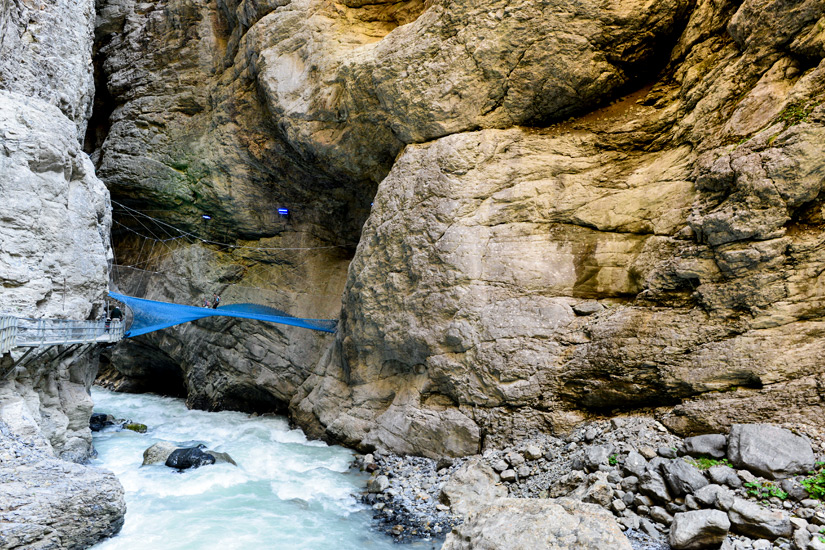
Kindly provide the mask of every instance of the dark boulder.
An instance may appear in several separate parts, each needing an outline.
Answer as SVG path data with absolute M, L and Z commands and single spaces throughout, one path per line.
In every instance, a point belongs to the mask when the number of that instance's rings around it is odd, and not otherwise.
M 177 449 L 170 454 L 165 463 L 166 466 L 182 470 L 192 468 L 196 468 L 205 465 L 213 464 L 217 461 L 214 456 L 203 451 L 206 446 L 201 445 L 190 448 L 183 448 Z
M 93 413 L 90 418 L 89 425 L 91 431 L 98 432 L 107 427 L 117 425 L 123 422 L 116 419 L 112 415 L 101 413 Z

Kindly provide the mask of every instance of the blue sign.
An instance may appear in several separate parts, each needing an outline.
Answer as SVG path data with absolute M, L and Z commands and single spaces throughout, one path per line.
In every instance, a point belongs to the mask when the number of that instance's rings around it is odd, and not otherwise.
M 284 216 L 288 215 L 289 214 L 289 210 L 286 208 L 278 208 L 278 214 Z
M 209 215 L 204 214 L 203 216 L 202 214 L 202 218 L 206 220 L 210 220 L 211 218 L 211 216 Z

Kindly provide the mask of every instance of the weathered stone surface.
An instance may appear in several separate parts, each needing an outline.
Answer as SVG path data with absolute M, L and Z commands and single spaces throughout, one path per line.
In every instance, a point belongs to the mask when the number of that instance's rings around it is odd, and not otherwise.
M 726 513 L 716 510 L 698 510 L 675 514 L 671 527 L 668 540 L 673 550 L 693 550 L 718 547 L 724 540 L 730 528 L 731 524 Z
M 569 499 L 546 500 L 538 499 L 496 499 L 455 529 L 448 535 L 442 550 L 468 550 L 476 548 L 523 550 L 542 548 L 550 550 L 601 550 L 608 548 L 619 550 L 630 550 L 631 545 L 610 513 L 598 506 Z
M 632 450 L 625 458 L 623 465 L 623 469 L 629 474 L 638 478 L 643 475 L 647 468 L 647 460 L 640 454 Z
M 440 502 L 451 507 L 452 512 L 466 517 L 473 511 L 491 501 L 507 495 L 507 488 L 498 483 L 498 475 L 484 462 L 478 458 L 471 458 L 454 473 L 443 487 L 439 496 Z
M 686 438 L 683 442 L 685 454 L 696 457 L 705 456 L 709 456 L 715 458 L 722 458 L 726 456 L 727 438 L 721 434 L 707 434 Z
M 565 430 L 591 412 L 657 407 L 659 418 L 678 433 L 704 433 L 787 414 L 789 421 L 815 422 L 823 415 L 819 358 L 824 350 L 817 269 L 825 261 L 817 230 L 821 225 L 823 78 L 815 2 L 800 10 L 782 10 L 783 2 L 767 3 L 780 15 L 781 29 L 761 16 L 763 2 L 725 2 L 577 5 L 575 18 L 565 3 L 452 3 L 334 4 L 303 0 L 278 7 L 269 2 L 241 11 L 233 1 L 197 9 L 177 0 L 147 16 L 132 2 L 105 2 L 101 34 L 122 28 L 102 52 L 109 91 L 119 104 L 98 154 L 102 173 L 121 196 L 144 208 L 176 206 L 169 219 L 204 235 L 225 232 L 290 245 L 306 235 L 317 245 L 340 242 L 335 229 L 355 242 L 369 203 L 371 212 L 349 272 L 336 342 L 312 337 L 259 360 L 255 354 L 293 339 L 266 331 L 255 345 L 213 327 L 205 350 L 191 349 L 188 329 L 175 330 L 170 353 L 151 351 L 183 375 L 192 405 L 218 408 L 236 403 L 250 386 L 263 387 L 260 402 L 285 407 L 310 434 L 357 446 L 438 455 L 476 454 L 483 440 L 493 444 L 537 430 Z M 209 254 L 196 244 L 167 264 L 190 278 L 199 270 L 245 285 L 260 280 L 217 268 L 225 258 L 244 266 L 278 262 L 266 253 L 201 258 L 191 273 L 179 267 L 183 258 Z M 584 115 L 621 83 L 658 70 L 648 54 L 658 49 L 670 60 L 656 81 L 613 104 Z M 306 217 L 273 231 L 272 209 L 279 195 L 307 210 Z M 342 287 L 348 256 L 318 255 L 333 294 Z M 155 285 L 158 297 L 195 298 L 193 290 L 168 278 Z M 297 292 L 308 272 L 277 268 L 286 288 Z M 577 315 L 573 308 L 591 299 L 610 307 L 593 315 Z M 214 209 L 222 220 L 212 228 L 199 226 L 197 213 Z M 338 301 L 327 297 L 301 302 L 335 314 Z M 176 83 L 149 77 L 166 65 L 179 76 Z M 545 122 L 580 112 L 585 116 L 543 129 Z M 149 57 L 140 50 L 146 42 L 167 44 Z M 122 239 L 122 248 L 138 250 L 135 240 Z M 116 360 L 136 370 L 125 354 Z
M 371 477 L 367 484 L 367 491 L 371 493 L 380 493 L 387 489 L 390 485 L 389 480 L 386 475 L 378 475 Z
M 779 537 L 790 537 L 793 529 L 787 514 L 783 512 L 768 509 L 754 502 L 736 497 L 732 506 L 728 511 L 728 516 L 731 522 L 733 531 L 755 538 L 763 538 L 773 540 Z
M 747 425 L 737 424 L 730 429 L 728 456 L 735 466 L 745 468 L 757 474 L 770 479 L 780 479 L 796 474 L 806 473 L 813 468 L 815 458 L 809 441 L 777 426 L 766 424 Z
M 706 486 L 709 482 L 701 472 L 695 467 L 682 459 L 677 459 L 664 464 L 662 468 L 662 473 L 672 496 L 682 496 L 693 493 L 702 487 Z
M 658 471 L 652 470 L 647 470 L 640 479 L 639 488 L 640 492 L 644 493 L 654 499 L 658 502 L 662 503 L 670 501 L 671 497 L 668 491 L 667 486 L 663 477 Z
M 122 526 L 126 510 L 123 488 L 111 472 L 56 459 L 49 452 L 36 448 L 28 438 L 16 436 L 4 423 L 0 423 L 0 537 L 4 548 L 86 548 L 118 532 Z
M 204 445 L 188 448 L 178 448 L 170 453 L 165 462 L 166 466 L 180 470 L 197 468 L 206 465 L 214 464 L 216 461 L 215 457 L 203 451 Z
M 142 465 L 146 465 L 158 463 L 165 463 L 171 453 L 179 447 L 175 444 L 167 441 L 160 441 L 147 448 L 144 452 Z

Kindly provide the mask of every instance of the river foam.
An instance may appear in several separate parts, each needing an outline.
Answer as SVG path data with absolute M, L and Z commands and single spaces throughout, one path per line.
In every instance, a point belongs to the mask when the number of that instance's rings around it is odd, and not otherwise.
M 345 448 L 308 440 L 300 430 L 292 429 L 284 417 L 254 417 L 238 412 L 211 412 L 188 410 L 182 400 L 146 394 L 120 394 L 93 387 L 94 410 L 148 425 L 148 433 L 111 430 L 94 434 L 94 444 L 99 454 L 94 464 L 114 471 L 126 489 L 127 513 L 123 530 L 117 536 L 94 547 L 98 550 L 254 549 L 339 550 L 400 550 L 389 537 L 372 529 L 370 510 L 358 503 L 354 495 L 363 490 L 364 476 L 349 469 L 354 454 Z M 142 466 L 142 451 L 161 439 L 183 444 L 205 443 L 210 449 L 229 453 L 239 465 L 217 464 L 179 473 L 161 464 Z M 401 546 L 410 550 L 433 549 L 435 544 L 423 542 Z

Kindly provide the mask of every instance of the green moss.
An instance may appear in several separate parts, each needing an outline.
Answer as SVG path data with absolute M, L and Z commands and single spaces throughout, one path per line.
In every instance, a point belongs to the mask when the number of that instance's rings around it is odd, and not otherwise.
M 694 458 L 688 458 L 687 462 L 693 465 L 700 470 L 706 470 L 710 468 L 715 466 L 722 465 L 732 467 L 732 464 L 726 459 L 721 459 L 721 460 L 706 456 Z
M 608 459 L 608 461 L 609 465 L 613 466 L 617 464 L 618 462 L 618 455 L 616 454 L 611 454 Z
M 792 126 L 807 121 L 808 117 L 813 110 L 815 105 L 796 103 L 792 103 L 785 107 L 778 117 L 778 120 L 784 122 L 788 126 Z
M 135 423 L 129 423 L 124 426 L 125 430 L 126 429 L 140 433 L 146 433 L 148 428 L 145 424 Z
M 748 482 L 744 484 L 747 494 L 761 500 L 766 500 L 772 497 L 776 497 L 782 500 L 786 500 L 789 494 L 778 487 L 767 481 L 764 485 L 755 481 L 753 482 Z

